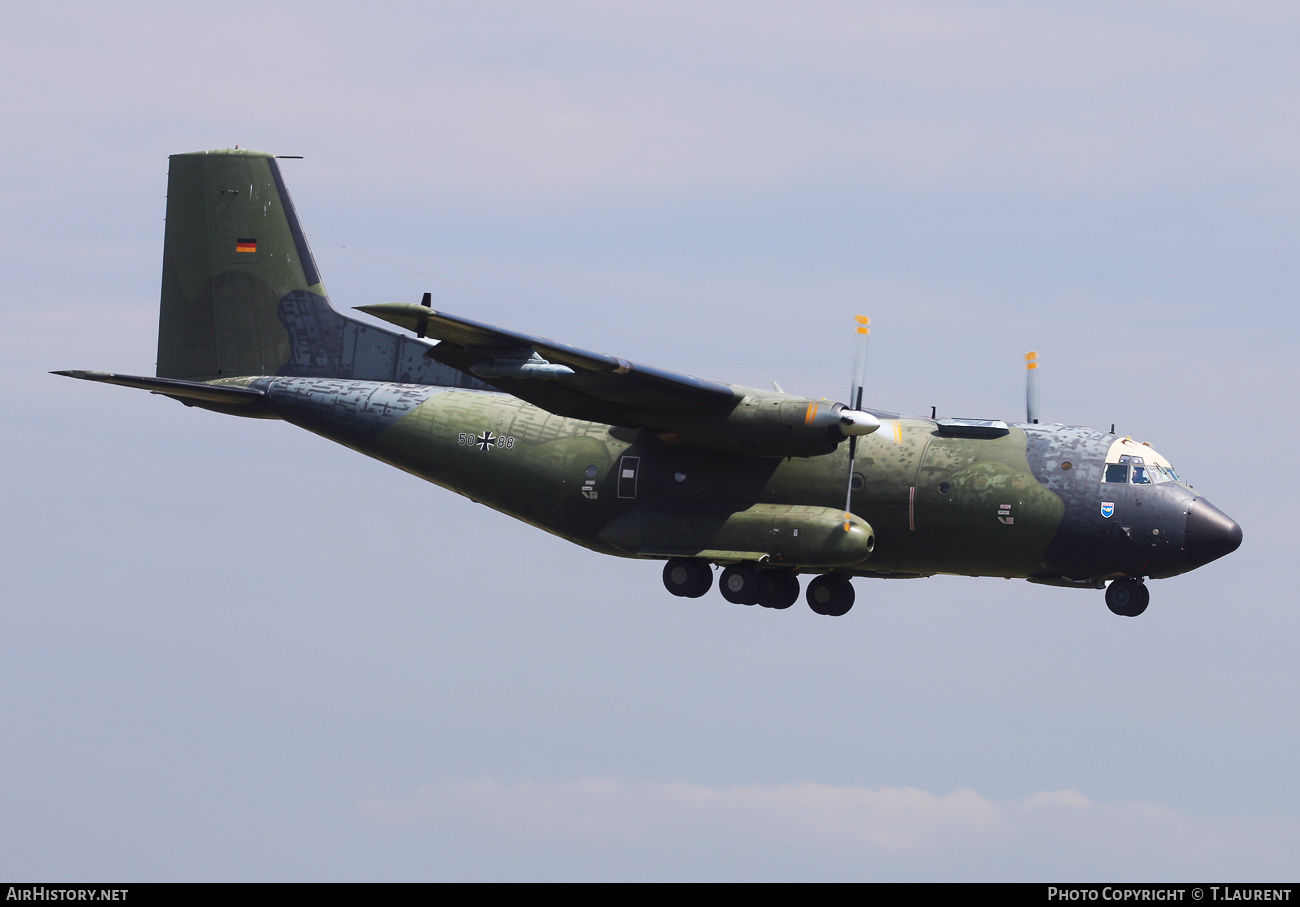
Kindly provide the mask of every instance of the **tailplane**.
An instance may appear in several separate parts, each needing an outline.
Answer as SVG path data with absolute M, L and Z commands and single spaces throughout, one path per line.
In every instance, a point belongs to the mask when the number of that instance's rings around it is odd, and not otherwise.
M 256 375 L 336 378 L 486 388 L 479 380 L 425 356 L 429 345 L 383 328 L 365 324 L 332 309 L 275 158 L 266 152 L 233 149 L 172 155 L 170 162 L 156 375 L 161 378 L 201 381 Z

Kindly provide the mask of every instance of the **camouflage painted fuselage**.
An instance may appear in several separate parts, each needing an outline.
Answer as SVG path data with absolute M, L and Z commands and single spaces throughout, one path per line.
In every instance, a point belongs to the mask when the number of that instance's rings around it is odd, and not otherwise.
M 236 381 L 265 392 L 266 412 L 567 539 L 605 554 L 636 556 L 601 536 L 606 527 L 640 508 L 670 506 L 707 520 L 710 514 L 739 512 L 756 505 L 786 505 L 834 510 L 843 508 L 847 450 L 810 458 L 738 457 L 663 443 L 651 432 L 563 418 L 502 393 L 345 379 L 257 378 Z M 1146 486 L 1102 484 L 1106 457 L 1118 437 L 1087 428 L 1017 424 L 999 438 L 953 437 L 933 420 L 898 418 L 860 442 L 852 510 L 875 530 L 876 546 L 868 558 L 841 568 L 858 575 L 901 577 L 940 573 L 1031 578 L 1084 584 L 1120 576 L 1167 577 L 1197 567 L 1195 552 L 1188 552 L 1189 513 L 1211 507 L 1182 485 L 1174 482 Z M 773 529 L 760 528 L 743 549 L 761 553 L 773 540 Z M 1103 498 L 1114 506 L 1103 516 Z M 816 565 L 790 564 L 810 572 Z
M 746 388 L 676 373 L 436 311 L 430 302 L 369 304 L 361 310 L 399 330 L 340 312 L 332 307 L 273 155 L 224 149 L 171 156 L 155 377 L 72 370 L 60 374 L 150 390 L 223 413 L 286 420 L 598 552 L 669 560 L 664 582 L 675 595 L 703 594 L 708 564 L 728 564 L 740 587 L 752 587 L 762 571 L 778 586 L 768 606 L 788 607 L 791 570 L 840 581 L 849 574 L 907 578 L 940 573 L 1015 577 L 1082 587 L 1122 578 L 1126 595 L 1142 597 L 1134 582 L 1185 572 L 1237 548 L 1241 527 L 1183 485 L 1167 462 L 1146 445 L 1088 428 L 928 419 L 855 411 L 828 401 Z M 848 477 L 849 436 L 858 440 L 853 477 Z M 809 584 L 809 602 L 836 589 Z M 1118 614 L 1137 611 L 1107 599 Z M 846 483 L 854 488 L 845 514 Z

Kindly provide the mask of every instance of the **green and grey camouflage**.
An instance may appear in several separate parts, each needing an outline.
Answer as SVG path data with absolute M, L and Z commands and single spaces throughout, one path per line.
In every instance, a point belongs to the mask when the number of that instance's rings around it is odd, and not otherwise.
M 1032 413 L 1026 423 L 923 418 L 861 408 L 837 403 L 694 378 L 449 315 L 424 303 L 386 303 L 359 309 L 397 329 L 364 322 L 332 308 L 273 155 L 245 150 L 222 150 L 171 156 L 156 375 L 152 377 L 77 370 L 56 374 L 141 388 L 222 413 L 288 421 L 597 552 L 665 561 L 664 584 L 674 595 L 705 595 L 721 565 L 720 590 L 729 601 L 786 609 L 799 597 L 799 575 L 812 574 L 806 601 L 819 614 L 842 615 L 853 605 L 852 577 L 921 577 L 938 573 L 1025 578 L 1034 582 L 1106 590 L 1113 612 L 1133 617 L 1145 610 L 1149 595 L 1143 579 L 1180 575 L 1238 548 L 1241 527 L 1186 486 L 1168 461 L 1144 443 L 1088 428 L 1038 424 Z

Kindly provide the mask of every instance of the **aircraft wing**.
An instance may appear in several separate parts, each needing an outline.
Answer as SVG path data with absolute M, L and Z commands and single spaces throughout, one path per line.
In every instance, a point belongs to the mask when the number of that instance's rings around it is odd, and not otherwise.
M 411 303 L 386 303 L 358 307 L 358 310 L 440 342 L 426 354 L 446 364 L 476 376 L 492 386 L 556 414 L 591 421 L 632 427 L 647 424 L 640 414 L 646 411 L 686 413 L 715 409 L 728 409 L 744 396 L 728 385 L 634 363 L 623 359 L 472 321 Z

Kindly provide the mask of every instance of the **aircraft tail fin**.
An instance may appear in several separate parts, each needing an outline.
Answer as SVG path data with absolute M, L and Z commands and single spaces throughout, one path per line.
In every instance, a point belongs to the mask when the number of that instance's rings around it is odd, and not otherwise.
M 425 356 L 430 346 L 381 327 L 364 324 L 332 308 L 274 156 L 258 151 L 230 149 L 172 155 L 170 161 L 156 376 L 194 381 L 255 375 L 347 378 L 449 386 L 486 387 L 474 378 Z

